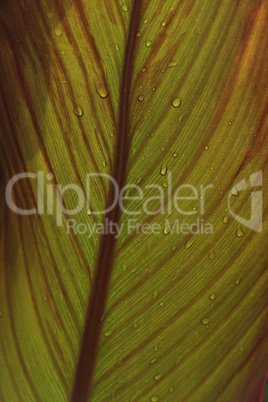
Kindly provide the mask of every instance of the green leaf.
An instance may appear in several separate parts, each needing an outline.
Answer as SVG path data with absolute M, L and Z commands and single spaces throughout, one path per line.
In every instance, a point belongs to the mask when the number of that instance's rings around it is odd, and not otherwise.
M 27 2 L 14 0 L 0 3 L 1 33 L 1 191 L 3 195 L 1 206 L 0 326 L 1 356 L 0 399 L 4 401 L 204 401 L 259 401 L 263 392 L 263 382 L 267 368 L 267 176 L 267 34 L 268 6 L 266 0 L 168 1 L 50 1 Z M 18 178 L 10 192 L 11 180 L 16 174 L 30 172 L 32 177 Z M 20 215 L 15 208 L 34 209 L 39 213 Z M 120 207 L 112 177 L 124 196 Z M 105 214 L 99 214 L 115 200 L 115 206 Z M 91 177 L 89 189 L 87 174 L 102 173 L 101 177 Z M 159 194 L 163 194 L 163 207 L 156 213 L 160 206 Z

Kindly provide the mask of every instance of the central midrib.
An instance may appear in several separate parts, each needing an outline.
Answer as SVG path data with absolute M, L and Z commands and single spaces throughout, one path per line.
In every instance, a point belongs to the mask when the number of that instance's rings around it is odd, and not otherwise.
M 77 366 L 71 400 L 73 402 L 82 402 L 87 401 L 91 390 L 91 385 L 95 367 L 98 347 L 102 324 L 101 319 L 104 313 L 113 262 L 113 257 L 116 241 L 115 234 L 110 233 L 102 235 L 91 295 L 88 306 L 84 329 Z M 130 92 L 132 80 L 134 60 L 134 51 L 136 34 L 139 25 L 142 0 L 135 0 L 133 8 L 127 43 L 126 47 L 123 74 L 121 85 L 121 93 L 119 113 L 119 127 L 115 152 L 115 162 L 113 176 L 117 183 L 120 191 L 125 184 L 126 178 L 126 167 L 129 155 L 130 146 L 129 127 Z M 119 223 L 120 215 L 120 207 L 117 202 L 115 208 L 106 214 L 105 218 L 110 222 Z M 110 191 L 107 205 L 111 205 L 115 197 L 115 189 L 112 184 Z

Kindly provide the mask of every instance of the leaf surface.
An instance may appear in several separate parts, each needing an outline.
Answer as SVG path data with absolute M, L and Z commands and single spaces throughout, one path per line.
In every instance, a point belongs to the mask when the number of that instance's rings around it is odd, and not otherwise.
M 39 213 L 24 217 L 11 211 L 3 197 L 1 205 L 1 259 L 0 284 L 1 366 L 0 399 L 4 401 L 159 401 L 258 401 L 267 366 L 267 108 L 267 34 L 268 6 L 265 0 L 170 1 L 137 0 L 127 3 L 113 1 L 40 1 L 27 4 L 22 0 L 0 3 L 1 31 L 1 192 L 4 196 L 7 182 L 17 173 L 30 172 L 38 176 L 19 180 L 12 191 L 14 203 L 22 209 L 38 208 Z M 243 225 L 229 212 L 228 198 L 233 212 L 245 219 L 251 219 L 251 192 L 262 190 L 262 230 L 255 224 L 255 231 Z M 108 207 L 115 196 L 114 186 L 106 175 L 113 177 L 121 190 L 126 185 L 138 186 L 125 193 L 124 210 L 118 204 L 105 215 L 95 213 Z M 101 234 L 96 228 L 110 221 L 120 229 L 120 233 Z M 145 205 L 152 211 L 159 209 L 159 199 L 153 198 L 161 192 L 164 206 L 159 213 L 145 213 Z M 91 179 L 90 195 L 86 198 L 89 173 L 102 173 L 101 177 Z M 60 214 L 61 194 L 66 212 L 81 206 L 79 213 Z M 199 233 L 185 233 L 182 225 L 194 225 Z M 245 179 L 246 189 L 237 191 L 234 187 Z M 179 208 L 174 201 L 179 190 L 184 200 L 178 200 Z M 64 188 L 75 183 L 77 191 Z M 178 221 L 181 232 L 172 231 Z

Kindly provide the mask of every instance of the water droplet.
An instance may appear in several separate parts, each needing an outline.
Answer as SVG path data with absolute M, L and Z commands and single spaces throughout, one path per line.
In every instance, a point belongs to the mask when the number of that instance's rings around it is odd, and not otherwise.
M 226 224 L 228 223 L 229 219 L 229 217 L 228 216 L 224 216 L 222 220 L 223 223 Z
M 158 374 L 154 376 L 154 380 L 157 381 L 159 381 L 162 377 L 162 375 L 160 374 Z
M 174 252 L 176 250 L 177 246 L 172 246 L 171 251 Z
M 144 68 L 141 68 L 141 72 L 145 73 L 146 71 L 146 67 L 142 67 Z
M 231 189 L 231 194 L 234 196 L 238 196 L 239 194 L 238 190 L 234 187 Z
M 155 395 L 151 397 L 151 402 L 155 402 L 159 401 L 159 397 L 156 395 Z
M 190 239 L 185 245 L 185 249 L 189 249 L 193 244 L 194 243 L 194 239 Z
M 177 62 L 173 61 L 171 62 L 169 62 L 168 65 L 169 68 L 173 67 L 177 65 Z
M 97 89 L 97 93 L 98 93 L 100 97 L 104 99 L 108 97 L 109 93 L 109 90 L 104 86 L 102 86 Z
M 214 167 L 212 166 L 211 165 L 210 170 L 214 170 Z
M 208 150 L 209 148 L 208 144 L 207 146 L 206 144 L 204 147 L 205 150 Z
M 115 45 L 115 49 L 118 53 L 119 49 L 119 46 L 117 45 Z
M 157 358 L 152 358 L 154 359 L 151 359 L 150 363 L 152 364 L 156 362 L 157 360 Z
M 168 224 L 167 226 L 166 224 L 163 230 L 163 234 L 166 235 L 170 232 L 170 225 Z
M 175 158 L 177 158 L 178 154 L 179 153 L 175 152 L 171 155 Z
M 152 90 L 154 93 L 156 89 L 156 87 L 153 87 Z
M 87 211 L 87 215 L 90 216 L 92 212 L 91 211 L 89 208 Z
M 144 99 L 144 97 L 141 93 L 138 97 L 138 99 L 141 103 Z
M 239 278 L 235 281 L 235 285 L 238 286 L 240 283 L 240 279 Z
M 214 252 L 209 254 L 209 259 L 212 260 L 215 258 L 216 254 Z
M 65 80 L 63 80 L 62 83 L 65 84 L 68 82 Z
M 83 108 L 79 105 L 75 105 L 74 109 L 73 111 L 76 116 L 81 117 L 83 116 Z
M 153 293 L 152 297 L 155 298 L 157 297 L 159 293 L 158 290 L 154 290 Z
M 133 324 L 133 328 L 136 329 L 138 329 L 140 326 L 138 321 L 136 319 Z
M 151 40 L 147 40 L 145 43 L 145 45 L 147 48 L 151 47 L 152 43 L 152 41 Z
M 161 185 L 165 188 L 169 187 L 168 186 L 167 182 L 165 182 Z
M 161 150 L 163 153 L 165 151 L 165 147 L 162 147 Z
M 142 178 L 140 177 L 136 180 L 136 184 L 140 184 L 140 183 L 142 180 Z
M 147 18 L 143 20 L 143 24 L 147 24 L 148 23 L 148 19 Z
M 216 298 L 216 294 L 214 293 L 210 295 L 209 298 L 211 300 L 215 300 Z
M 181 104 L 181 99 L 179 97 L 175 97 L 172 101 L 172 103 L 171 103 L 174 108 L 178 108 Z
M 106 166 L 106 162 L 104 161 L 103 160 L 102 164 L 105 169 Z
M 60 28 L 56 28 L 54 31 L 54 32 L 57 37 L 61 37 L 63 33 L 62 29 L 59 27 Z
M 206 317 L 202 319 L 201 322 L 203 325 L 208 325 L 210 323 L 210 319 L 207 317 Z
M 170 387 L 169 390 L 170 393 L 174 392 L 174 387 Z
M 121 10 L 124 12 L 128 12 L 129 9 L 128 5 L 124 4 L 121 6 Z
M 163 176 L 165 176 L 167 172 L 167 166 L 164 164 L 161 165 L 160 174 Z
M 142 34 L 139 30 L 136 34 L 136 37 L 140 38 L 142 35 Z
M 163 301 L 158 304 L 162 307 L 166 306 L 165 305 L 165 302 Z
M 228 121 L 230 122 L 227 124 L 232 125 L 232 121 Z
M 162 21 L 161 24 L 162 27 L 166 27 L 167 23 L 166 21 Z
M 112 331 L 110 330 L 108 330 L 104 332 L 104 336 L 107 337 L 111 335 L 112 333 Z
M 240 229 L 237 229 L 236 234 L 237 237 L 239 238 L 243 237 L 245 233 L 243 232 L 242 228 L 238 228 Z
M 54 13 L 52 11 L 48 11 L 47 13 L 47 17 L 50 19 L 53 19 L 54 17 Z

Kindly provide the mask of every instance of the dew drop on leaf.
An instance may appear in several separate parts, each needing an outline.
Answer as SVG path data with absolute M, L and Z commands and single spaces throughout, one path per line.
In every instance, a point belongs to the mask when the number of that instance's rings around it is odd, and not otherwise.
M 61 37 L 63 33 L 63 32 L 61 28 L 56 28 L 54 31 L 54 32 L 57 37 Z
M 119 49 L 119 46 L 117 45 L 115 45 L 115 49 L 118 53 Z
M 204 325 L 208 325 L 210 323 L 210 319 L 208 317 L 204 317 L 201 321 L 202 324 Z
M 155 402 L 159 401 L 159 397 L 156 395 L 155 395 L 151 397 L 151 402 Z
M 204 147 L 205 150 L 208 150 L 209 148 L 208 144 L 207 146 L 206 144 Z
M 209 298 L 211 300 L 215 300 L 216 298 L 216 294 L 214 293 L 210 295 Z
M 165 301 L 164 303 L 163 301 L 158 304 L 162 307 L 166 306 L 165 305 Z
M 146 68 L 144 66 L 142 69 L 141 67 L 141 72 L 145 73 L 146 72 Z
M 171 62 L 169 62 L 168 65 L 169 68 L 173 67 L 177 65 L 177 62 L 173 61 Z
M 134 329 L 138 329 L 140 326 L 138 321 L 134 321 L 133 326 Z
M 154 380 L 157 381 L 159 381 L 161 379 L 162 375 L 160 374 L 158 374 L 154 376 Z
M 166 27 L 167 23 L 166 21 L 162 21 L 161 24 L 162 27 Z
M 240 227 L 238 230 L 237 228 L 236 235 L 239 239 L 240 238 L 244 236 L 244 233 L 242 229 Z
M 234 187 L 231 189 L 231 194 L 234 196 L 238 196 L 239 194 L 238 190 Z
M 165 225 L 164 229 L 163 230 L 163 234 L 166 235 L 170 232 L 170 225 Z
M 54 13 L 52 11 L 48 11 L 47 13 L 47 17 L 50 19 L 53 19 L 54 17 Z
M 152 41 L 151 40 L 147 40 L 145 43 L 145 45 L 147 48 L 151 47 L 152 43 Z
M 178 108 L 181 104 L 181 99 L 179 97 L 175 97 L 172 101 L 172 103 L 171 103 L 174 108 Z
M 240 283 L 240 279 L 239 278 L 235 281 L 235 285 L 238 286 Z
M 121 6 L 121 10 L 124 12 L 128 12 L 129 9 L 128 5 L 124 4 Z
M 171 251 L 174 252 L 176 250 L 177 246 L 172 246 Z
M 76 116 L 81 117 L 83 116 L 83 110 L 82 106 L 78 105 L 75 105 L 74 109 L 73 111 Z
M 165 176 L 167 172 L 167 166 L 164 164 L 161 165 L 160 174 L 163 176 Z
M 136 34 L 136 37 L 140 38 L 142 35 L 142 34 L 139 30 Z
M 229 219 L 229 217 L 228 216 L 224 216 L 222 220 L 223 223 L 226 224 L 228 223 Z
M 195 240 L 191 239 L 185 244 L 185 249 L 188 249 L 193 245 L 194 241 Z
M 138 97 L 138 99 L 141 103 L 144 99 L 144 97 L 141 93 Z
M 150 363 L 152 364 L 156 362 L 157 360 L 157 358 L 152 358 L 154 359 L 151 359 Z
M 100 97 L 104 99 L 108 97 L 109 93 L 109 90 L 104 86 L 102 86 L 97 89 L 97 93 L 98 93 Z
M 175 158 L 177 158 L 178 154 L 179 153 L 175 152 L 171 155 Z
M 87 215 L 90 216 L 92 212 L 91 211 L 89 208 L 87 211 Z
M 159 291 L 155 290 L 153 292 L 152 298 L 153 296 L 153 299 L 157 297 L 158 296 L 158 292 Z
M 161 185 L 165 188 L 169 187 L 168 186 L 167 182 L 165 182 Z
M 107 337 L 111 335 L 112 333 L 112 331 L 110 330 L 108 330 L 104 332 L 104 336 Z
M 143 24 L 147 24 L 148 23 L 148 19 L 147 18 L 143 20 Z
M 216 254 L 215 253 L 211 253 L 210 255 L 209 253 L 209 259 L 212 260 L 215 258 Z

